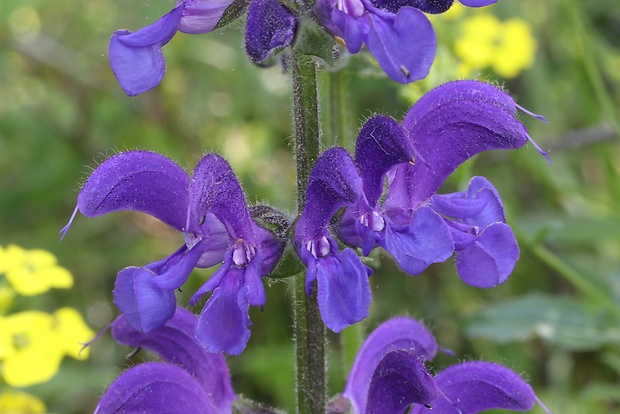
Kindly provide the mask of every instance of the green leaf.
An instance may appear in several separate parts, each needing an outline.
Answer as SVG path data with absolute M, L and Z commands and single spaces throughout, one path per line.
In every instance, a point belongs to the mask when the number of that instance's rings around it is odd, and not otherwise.
M 336 44 L 334 38 L 323 29 L 314 21 L 310 19 L 306 19 L 301 22 L 299 33 L 294 46 L 296 50 L 305 55 L 314 56 L 321 59 L 331 66 L 334 64 L 334 48 Z
M 620 344 L 620 330 L 616 324 L 608 324 L 604 314 L 594 313 L 581 302 L 573 298 L 536 294 L 531 294 L 511 301 L 487 308 L 483 311 L 468 324 L 466 331 L 469 336 L 486 338 L 498 343 L 506 343 L 516 341 L 524 341 L 533 337 L 537 337 L 548 343 L 562 347 L 569 350 L 581 351 L 597 349 L 606 344 L 612 343 Z

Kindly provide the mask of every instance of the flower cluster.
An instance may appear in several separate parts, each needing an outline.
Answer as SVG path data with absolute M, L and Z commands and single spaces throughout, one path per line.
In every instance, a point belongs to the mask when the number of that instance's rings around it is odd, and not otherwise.
M 353 413 L 391 414 L 405 412 L 410 405 L 414 414 L 432 413 L 449 414 L 456 412 L 471 414 L 495 408 L 529 412 L 538 400 L 531 387 L 516 373 L 501 365 L 489 362 L 464 362 L 449 367 L 433 377 L 424 364 L 436 355 L 438 346 L 432 334 L 416 320 L 398 316 L 377 327 L 366 340 L 358 353 L 344 390 L 345 406 L 350 406 Z M 124 412 L 193 413 L 231 413 L 239 398 L 233 391 L 229 372 L 223 356 L 207 353 L 194 338 L 192 332 L 196 317 L 186 309 L 178 308 L 173 318 L 163 326 L 148 333 L 135 332 L 122 317 L 112 323 L 112 334 L 117 341 L 132 347 L 146 348 L 159 354 L 165 362 L 147 362 L 133 367 L 122 373 L 108 388 L 96 409 L 95 414 L 108 414 Z
M 111 37 L 109 47 L 109 59 L 111 67 L 121 86 L 128 95 L 135 96 L 151 89 L 162 81 L 166 67 L 162 49 L 179 32 L 191 34 L 204 34 L 226 25 L 247 10 L 247 17 L 245 33 L 245 52 L 253 63 L 264 65 L 270 56 L 294 44 L 299 26 L 313 20 L 304 17 L 308 6 L 302 2 L 285 3 L 275 0 L 180 0 L 171 11 L 152 24 L 134 32 L 124 29 L 116 31 Z M 425 13 L 436 14 L 447 12 L 454 0 L 317 0 L 311 11 L 327 32 L 342 39 L 350 53 L 358 53 L 365 44 L 386 74 L 396 82 L 409 83 L 426 77 L 434 60 L 437 41 L 433 28 Z M 464 0 L 460 2 L 469 7 L 482 7 L 497 2 L 497 0 Z
M 409 83 L 423 78 L 427 76 L 434 59 L 437 40 L 432 25 L 424 13 L 437 14 L 445 12 L 453 5 L 453 0 L 317 0 L 316 9 L 318 18 L 330 33 L 343 39 L 349 52 L 358 53 L 364 44 L 373 54 L 381 67 L 391 79 L 401 83 Z M 461 3 L 470 7 L 488 6 L 498 0 L 462 0 Z
M 93 332 L 76 309 L 69 307 L 60 308 L 53 313 L 35 310 L 11 312 L 18 294 L 27 298 L 44 293 L 53 288 L 69 288 L 73 286 L 73 277 L 67 269 L 58 265 L 56 257 L 50 252 L 42 249 L 25 249 L 19 246 L 11 244 L 4 248 L 0 247 L 0 275 L 4 275 L 8 284 L 0 283 L 0 359 L 1 365 L 0 376 L 10 387 L 24 387 L 49 381 L 59 370 L 62 359 L 67 356 L 80 360 L 88 358 L 88 351 L 80 352 L 81 344 L 92 338 Z M 10 407 L 27 406 L 33 412 L 44 412 L 45 408 L 38 410 L 42 403 L 26 394 L 8 391 L 0 396 L 0 412 L 12 412 Z
M 175 290 L 181 287 L 195 267 L 205 268 L 221 263 L 220 267 L 189 301 L 194 305 L 205 293 L 212 292 L 201 313 L 196 325 L 196 336 L 208 352 L 238 355 L 243 351 L 250 336 L 249 306 L 262 306 L 266 302 L 262 277 L 271 271 L 280 257 L 282 246 L 270 232 L 258 226 L 251 217 L 241 187 L 229 164 L 217 154 L 208 154 L 200 160 L 191 178 L 173 161 L 161 155 L 145 151 L 129 151 L 110 158 L 93 171 L 80 192 L 76 209 L 69 223 L 63 230 L 64 235 L 78 210 L 89 218 L 119 210 L 134 210 L 149 214 L 184 234 L 186 242 L 169 257 L 142 267 L 128 267 L 118 273 L 113 294 L 115 303 L 131 327 L 140 332 L 149 332 L 162 326 L 173 317 L 176 307 Z
M 455 53 L 462 62 L 461 72 L 468 72 L 472 70 L 478 70 L 490 67 L 499 75 L 505 78 L 513 78 L 520 74 L 523 70 L 533 66 L 537 44 L 529 24 L 524 20 L 517 18 L 512 18 L 502 22 L 495 16 L 489 13 L 481 13 L 473 16 L 464 21 L 461 26 L 461 35 L 454 45 Z
M 11 287 L 19 294 L 27 296 L 37 295 L 46 292 L 52 288 L 59 288 L 68 289 L 73 286 L 73 278 L 70 272 L 66 269 L 58 265 L 56 257 L 51 253 L 45 250 L 39 249 L 32 249 L 28 250 L 16 245 L 11 244 L 4 248 L 0 247 L 0 274 L 4 274 Z
M 163 78 L 165 71 L 165 62 L 161 48 L 168 43 L 178 31 L 190 34 L 201 34 L 210 32 L 218 27 L 229 6 L 234 12 L 235 8 L 244 7 L 246 2 L 229 0 L 180 0 L 170 12 L 152 24 L 137 31 L 117 30 L 110 39 L 109 52 L 110 65 L 122 88 L 130 96 L 138 95 L 158 85 Z M 252 0 L 249 5 L 246 27 L 246 52 L 252 61 L 259 64 L 266 60 L 272 51 L 284 48 L 291 44 L 297 29 L 297 20 L 290 10 L 277 0 Z
M 335 333 L 367 316 L 371 295 L 368 279 L 371 271 L 350 247 L 346 247 L 342 252 L 329 228 L 335 213 L 344 208 L 337 229 L 337 236 L 348 245 L 361 249 L 364 255 L 379 246 L 390 252 L 401 268 L 410 275 L 421 274 L 430 264 L 445 261 L 455 252 L 458 275 L 469 285 L 484 288 L 493 287 L 506 281 L 519 257 L 519 249 L 512 231 L 505 221 L 502 202 L 495 188 L 486 178 L 473 177 L 466 191 L 444 195 L 436 194 L 443 182 L 460 164 L 479 152 L 500 149 L 516 149 L 531 141 L 526 129 L 516 118 L 517 106 L 508 94 L 489 84 L 476 81 L 457 81 L 445 84 L 429 92 L 412 107 L 401 124 L 386 116 L 375 116 L 368 120 L 362 128 L 356 141 L 355 160 L 342 148 L 332 148 L 322 153 L 311 172 L 307 192 L 307 202 L 296 227 L 295 240 L 297 251 L 307 267 L 306 283 L 309 295 L 316 280 L 318 285 L 318 301 L 324 322 Z M 382 191 L 387 178 L 387 192 Z
M 64 307 L 51 314 L 45 312 L 32 310 L 19 312 L 4 316 L 0 316 L 0 361 L 2 361 L 2 377 L 7 384 L 16 387 L 23 387 L 48 381 L 58 372 L 61 362 L 65 355 L 81 361 L 89 357 L 88 351 L 80 352 L 81 344 L 91 339 L 94 334 L 92 330 L 87 326 L 82 317 L 74 308 Z

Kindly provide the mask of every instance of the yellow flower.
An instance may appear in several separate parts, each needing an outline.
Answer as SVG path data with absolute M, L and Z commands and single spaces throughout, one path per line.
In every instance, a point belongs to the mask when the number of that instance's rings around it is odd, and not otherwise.
M 94 332 L 89 329 L 78 312 L 71 308 L 61 308 L 53 314 L 36 311 L 26 311 L 0 318 L 0 359 L 4 360 L 2 368 L 2 375 L 7 384 L 16 387 L 23 387 L 47 381 L 55 375 L 59 368 L 60 363 L 65 354 L 78 359 L 84 359 L 88 357 L 88 348 L 80 354 L 81 344 L 87 342 L 94 336 Z
M 44 403 L 35 396 L 19 391 L 9 390 L 0 394 L 0 414 L 38 414 L 46 412 L 46 407 Z
M 57 261 L 54 255 L 49 252 L 39 249 L 27 250 L 15 245 L 9 245 L 3 252 L 0 258 L 2 263 L 1 268 L 4 272 L 8 281 L 19 294 L 29 296 L 35 295 L 46 292 L 51 288 L 71 288 L 73 285 L 73 278 L 70 272 L 66 269 L 57 265 Z
M 507 20 L 503 22 L 493 15 L 488 13 L 480 13 L 462 22 L 461 37 L 455 42 L 455 53 L 462 61 L 465 66 L 475 70 L 490 67 L 499 75 L 505 78 L 511 78 L 516 76 L 524 69 L 530 67 L 534 63 L 535 53 L 537 46 L 536 40 L 532 36 L 531 28 L 527 22 L 516 18 Z

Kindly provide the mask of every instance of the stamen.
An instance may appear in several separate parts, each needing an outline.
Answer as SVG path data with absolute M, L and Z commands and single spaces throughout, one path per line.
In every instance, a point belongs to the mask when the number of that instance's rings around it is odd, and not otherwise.
M 329 241 L 324 235 L 321 239 L 313 241 L 308 241 L 306 244 L 306 249 L 316 258 L 323 257 L 327 255 L 331 250 L 331 246 Z
M 377 212 L 373 210 L 374 211 L 369 211 L 365 213 L 359 218 L 359 222 L 373 231 L 382 231 L 385 227 L 385 222 L 381 215 Z
M 245 243 L 241 237 L 236 242 L 233 252 L 232 258 L 235 265 L 239 267 L 245 267 L 252 259 L 256 253 L 256 249 L 253 245 Z

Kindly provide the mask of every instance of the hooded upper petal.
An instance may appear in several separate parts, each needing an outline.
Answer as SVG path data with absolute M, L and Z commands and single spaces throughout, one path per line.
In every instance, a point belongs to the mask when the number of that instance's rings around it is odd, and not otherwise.
M 421 406 L 414 406 L 412 414 L 451 414 L 458 412 L 465 414 L 474 414 L 492 409 L 504 409 L 518 411 L 529 411 L 535 405 L 536 397 L 531 387 L 515 372 L 501 365 L 489 362 L 466 362 L 449 367 L 438 374 L 435 379 L 445 398 L 441 396 L 431 403 L 432 409 Z
M 255 63 L 260 63 L 267 59 L 271 52 L 277 49 L 285 48 L 291 44 L 295 35 L 297 28 L 297 20 L 294 14 L 278 0 L 252 0 L 249 7 L 245 38 L 245 46 L 246 52 L 251 60 Z
M 374 0 L 373 3 L 376 7 L 395 13 L 401 8 L 408 6 L 417 8 L 426 13 L 436 14 L 446 12 L 452 5 L 454 0 Z
M 477 81 L 453 81 L 440 86 L 430 91 L 413 106 L 405 118 L 402 125 L 409 133 L 418 158 L 414 166 L 404 165 L 396 168 L 384 207 L 388 209 L 402 210 L 407 204 L 411 207 L 415 207 L 426 200 L 438 190 L 448 176 L 462 163 L 472 156 L 483 151 L 499 149 L 515 149 L 524 145 L 530 138 L 525 127 L 516 117 L 516 105 L 508 94 L 489 84 Z
M 177 308 L 173 318 L 163 326 L 148 333 L 138 332 L 129 325 L 124 318 L 119 317 L 112 323 L 112 334 L 115 340 L 126 345 L 139 348 L 146 348 L 157 353 L 166 361 L 177 365 L 190 374 L 202 387 L 207 392 L 214 406 L 224 413 L 231 411 L 231 404 L 236 397 L 233 391 L 229 372 L 224 357 L 220 354 L 209 353 L 201 347 L 194 336 L 194 329 L 197 319 L 194 314 L 183 308 Z
M 182 168 L 168 158 L 156 153 L 145 151 L 128 151 L 113 156 L 105 161 L 94 170 L 83 186 L 78 197 L 78 208 L 86 217 L 93 217 L 119 210 L 134 210 L 146 213 L 182 232 L 185 227 L 188 202 L 187 191 L 189 184 L 189 178 Z
M 240 238 L 254 244 L 253 224 L 242 189 L 232 169 L 226 160 L 217 154 L 211 153 L 203 157 L 196 166 L 189 190 L 189 212 L 187 218 L 189 228 L 195 228 L 205 223 L 205 217 L 210 213 L 217 217 L 224 225 L 228 231 L 231 241 Z
M 126 371 L 117 378 L 108 388 L 96 409 L 94 414 L 150 413 L 169 414 L 193 414 L 197 412 L 208 414 L 219 414 L 218 410 L 211 401 L 208 394 L 197 380 L 189 373 L 177 365 L 157 362 L 141 364 Z
M 395 165 L 410 162 L 414 156 L 414 150 L 409 136 L 399 123 L 387 116 L 374 116 L 365 122 L 358 135 L 355 150 L 355 161 L 363 181 L 363 190 L 369 204 L 373 207 L 377 205 L 383 191 L 383 183 L 386 172 Z
M 304 209 L 296 227 L 295 239 L 297 244 L 300 245 L 310 240 L 318 240 L 325 236 L 326 228 L 334 214 L 342 207 L 354 205 L 363 194 L 362 181 L 354 163 L 347 151 L 342 148 L 333 147 L 327 150 L 319 156 L 310 174 Z
M 411 404 L 427 404 L 436 399 L 438 394 L 438 387 L 423 363 L 414 353 L 403 350 L 398 350 L 387 353 L 377 366 L 373 374 L 369 387 L 366 414 L 403 414 Z
M 397 317 L 385 322 L 377 327 L 367 338 L 357 355 L 346 386 L 343 395 L 351 400 L 355 413 L 366 413 L 370 384 L 379 363 L 388 353 L 398 350 L 406 350 L 417 360 L 431 360 L 435 355 L 438 347 L 433 335 L 420 323 L 414 319 L 403 317 Z

